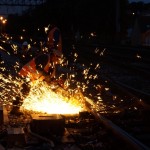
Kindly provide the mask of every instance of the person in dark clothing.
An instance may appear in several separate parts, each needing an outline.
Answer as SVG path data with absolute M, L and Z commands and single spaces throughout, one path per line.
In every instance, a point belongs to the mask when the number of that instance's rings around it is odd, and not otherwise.
M 23 77 L 29 77 L 31 81 L 33 81 L 37 79 L 40 79 L 42 76 L 42 78 L 46 76 L 49 76 L 49 78 L 53 78 L 55 75 L 55 68 L 56 70 L 55 66 L 60 63 L 62 57 L 62 53 L 61 52 L 57 50 L 53 50 L 52 52 L 47 54 L 45 53 L 41 54 L 34 58 L 25 65 L 22 68 L 19 72 L 19 75 Z
M 32 47 L 34 46 L 30 47 L 32 46 L 26 41 L 24 41 L 21 47 L 21 50 L 19 52 L 19 56 L 20 62 L 22 66 L 26 64 L 28 62 L 39 53 L 39 51 L 37 47 Z
M 17 115 L 21 115 L 22 114 L 19 110 L 21 105 L 22 105 L 23 99 L 29 94 L 30 90 L 30 84 L 29 82 L 34 82 L 35 80 L 44 81 L 50 84 L 55 78 L 56 69 L 56 65 L 60 63 L 61 62 L 62 54 L 61 52 L 57 50 L 53 50 L 51 53 L 45 54 L 46 53 L 41 54 L 34 58 L 22 67 L 18 74 L 19 74 L 20 77 L 24 79 L 27 78 L 28 78 L 31 80 L 28 82 L 24 82 L 21 87 L 21 93 L 15 98 L 17 99 L 13 101 L 13 107 L 10 113 L 13 114 Z
M 45 53 L 39 54 L 26 63 L 21 69 L 18 74 L 24 81 L 25 78 L 29 78 L 30 80 L 30 82 L 34 82 L 36 80 L 43 81 L 47 81 L 45 82 L 50 83 L 55 80 L 56 83 L 55 76 L 56 78 L 56 65 L 61 63 L 62 53 L 62 43 L 60 31 L 56 26 L 50 26 L 50 27 L 47 33 L 48 33 L 47 38 L 47 43 L 48 53 Z M 19 110 L 24 98 L 25 97 L 29 94 L 30 90 L 30 83 L 26 82 L 24 82 L 21 87 L 21 94 L 18 96 L 17 96 L 15 101 L 13 101 L 13 107 L 11 111 L 11 114 L 19 115 L 22 114 Z M 63 85 L 63 83 L 61 80 L 57 80 L 58 84 Z M 27 44 L 26 42 L 25 44 Z M 23 94 L 23 98 L 22 96 Z
M 52 26 L 51 24 L 48 28 L 47 35 L 47 46 L 49 50 L 54 50 L 52 49 L 58 50 L 62 52 L 62 40 L 61 33 L 59 28 L 52 24 Z

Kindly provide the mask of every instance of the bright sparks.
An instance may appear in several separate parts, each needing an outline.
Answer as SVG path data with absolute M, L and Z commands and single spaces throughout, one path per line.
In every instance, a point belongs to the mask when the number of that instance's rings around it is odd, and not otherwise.
M 28 96 L 26 97 L 22 106 L 22 108 L 30 111 L 34 110 L 35 111 L 43 113 L 52 114 L 78 114 L 83 108 L 83 100 L 78 94 L 78 97 L 69 96 L 71 95 L 70 93 L 65 91 L 62 89 L 55 89 L 55 93 L 51 88 L 51 87 L 44 82 L 37 82 L 37 83 L 33 85 Z M 80 98 L 79 100 L 76 98 Z
M 34 112 L 38 112 L 50 114 L 78 114 L 79 112 L 84 110 L 85 101 L 87 101 L 87 97 L 83 96 L 79 89 L 80 88 L 82 92 L 86 92 L 86 88 L 87 90 L 91 82 L 97 79 L 98 79 L 98 75 L 94 73 L 90 74 L 90 68 L 89 68 L 83 64 L 77 63 L 78 55 L 76 52 L 72 55 L 73 57 L 73 62 L 72 66 L 68 65 L 68 60 L 63 60 L 61 66 L 64 70 L 63 69 L 61 76 L 60 74 L 60 79 L 62 75 L 62 77 L 67 78 L 65 83 L 68 88 L 70 84 L 70 90 L 69 88 L 66 92 L 65 90 L 60 88 L 60 87 L 54 90 L 52 90 L 52 86 L 47 84 L 44 82 L 38 82 L 38 81 L 33 85 L 31 85 L 31 89 L 30 90 L 29 95 L 26 96 L 22 95 L 23 99 L 23 104 L 21 107 L 22 110 L 26 110 Z M 4 73 L 0 75 L 0 103 L 12 105 L 13 100 L 16 100 L 16 96 L 20 96 L 21 94 L 21 86 L 23 81 L 18 77 L 13 75 L 11 69 L 11 74 L 14 76 L 8 75 L 6 77 L 5 73 L 9 72 L 9 67 L 7 64 L 7 60 L 5 63 L 3 59 L 2 59 L 0 63 L 0 68 Z M 15 54 L 17 57 L 19 48 L 19 43 L 18 45 L 11 43 L 10 42 L 12 51 L 9 52 L 9 50 L 6 51 L 4 47 L 0 46 L 0 48 L 4 54 L 5 51 L 7 55 L 11 56 L 11 53 Z M 21 67 L 19 62 L 17 58 L 15 59 L 14 60 L 13 68 L 14 73 L 18 73 L 19 68 Z M 99 63 L 98 65 L 97 63 L 95 67 L 92 63 L 91 66 L 95 70 L 99 71 L 100 67 Z M 100 54 L 104 53 L 105 49 L 101 52 L 98 48 L 94 51 L 99 54 L 100 52 Z M 41 51 L 43 52 L 47 52 L 48 48 L 47 47 L 43 47 Z M 97 95 L 97 100 L 102 101 L 99 95 Z M 19 37 L 22 41 L 25 38 L 22 36 Z M 89 92 L 90 97 L 93 96 Z M 80 81 L 78 81 L 78 80 L 80 76 Z M 29 40 L 32 42 L 32 39 Z M 75 47 L 72 48 L 75 50 Z M 96 85 L 92 87 L 96 87 Z M 61 68 L 60 71 L 61 73 Z
M 12 76 L 8 75 L 10 76 L 5 76 L 1 74 L 0 75 L 0 102 L 2 102 L 4 104 L 11 104 L 16 97 L 20 91 L 19 92 L 20 87 L 19 89 L 21 83 L 20 81 L 12 78 Z

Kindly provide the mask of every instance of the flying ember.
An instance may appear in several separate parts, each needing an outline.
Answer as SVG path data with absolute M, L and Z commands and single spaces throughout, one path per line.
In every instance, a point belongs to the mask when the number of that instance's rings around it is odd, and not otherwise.
M 92 73 L 91 75 L 90 69 L 92 68 L 89 68 L 83 64 L 77 63 L 75 63 L 77 59 L 78 55 L 76 52 L 73 56 L 74 56 L 74 63 L 73 67 L 71 67 L 67 64 L 68 60 L 62 60 L 61 66 L 64 70 L 62 71 L 63 73 L 58 77 L 66 77 L 68 82 L 68 85 L 72 84 L 70 87 L 71 89 L 68 88 L 67 90 L 64 89 L 59 86 L 56 88 L 52 88 L 53 85 L 49 84 L 44 81 L 42 82 L 37 80 L 35 84 L 30 83 L 31 86 L 29 94 L 25 97 L 21 92 L 21 86 L 24 81 L 18 77 L 18 71 L 20 67 L 20 63 L 17 58 L 11 59 L 8 59 L 13 61 L 14 59 L 13 64 L 9 63 L 4 58 L 4 62 L 2 58 L 0 70 L 1 68 L 2 72 L 0 75 L 0 103 L 2 102 L 4 104 L 13 105 L 13 103 L 16 99 L 16 97 L 20 97 L 23 102 L 21 106 L 21 110 L 24 111 L 28 110 L 27 111 L 43 113 L 52 114 L 77 114 L 85 109 L 85 102 L 87 101 L 87 97 L 86 97 L 80 92 L 79 88 L 82 89 L 82 92 L 86 92 L 86 90 L 88 87 L 90 82 L 94 80 L 98 79 L 98 75 Z M 18 53 L 18 46 L 14 44 L 11 44 L 11 48 L 13 49 L 12 53 L 17 55 Z M 95 67 L 93 64 L 90 66 L 96 70 L 100 68 L 100 65 L 98 64 L 97 63 Z M 8 55 L 12 58 L 13 54 L 12 57 L 5 49 L 0 47 L 2 50 L 7 52 L 6 56 Z M 90 92 L 89 94 L 91 98 L 93 96 Z M 43 51 L 47 51 L 46 47 Z M 8 65 L 6 64 L 12 64 L 10 66 L 6 66 Z M 99 52 L 98 48 L 96 52 Z M 20 38 L 23 39 L 22 35 Z M 94 96 L 97 97 L 96 93 Z M 94 84 L 93 88 L 96 86 Z M 6 76 L 5 72 L 7 72 Z M 73 68 L 75 67 L 76 69 Z M 80 79 L 79 81 L 77 80 Z M 60 71 L 61 72 L 61 68 Z
M 84 109 L 84 99 L 81 95 L 80 97 L 80 93 L 76 91 L 75 90 L 73 95 L 73 91 L 68 91 L 70 90 L 64 91 L 63 89 L 59 88 L 52 90 L 52 84 L 51 86 L 49 85 L 45 82 L 41 82 L 37 80 L 37 82 L 32 85 L 31 86 L 30 92 L 28 96 L 23 100 L 23 104 L 21 108 L 22 110 L 26 110 L 36 112 L 38 112 L 50 114 L 77 114 Z M 0 101 L 4 103 L 2 104 L 7 104 L 11 105 L 12 101 L 15 100 L 16 95 L 18 95 L 20 84 L 21 84 L 19 80 L 16 79 L 18 78 L 12 80 L 12 77 L 10 76 L 7 78 L 2 75 L 0 75 L 0 80 L 2 81 L 0 85 L 1 85 L 1 96 Z

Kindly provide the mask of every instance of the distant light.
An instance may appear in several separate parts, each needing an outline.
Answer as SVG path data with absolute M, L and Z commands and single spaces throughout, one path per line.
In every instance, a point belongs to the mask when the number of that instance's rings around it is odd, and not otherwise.
M 6 19 L 2 16 L 0 16 L 0 19 L 2 24 L 6 24 L 7 20 L 8 19 Z
M 136 54 L 136 57 L 140 59 L 142 57 L 138 54 Z
M 95 32 L 91 32 L 90 34 L 93 38 L 94 36 L 95 38 L 96 34 Z
M 3 17 L 1 15 L 0 20 L 3 20 Z
M 134 11 L 132 14 L 133 15 L 135 15 Z
M 1 21 L 3 22 L 2 23 L 4 24 L 8 21 L 6 19 Z
M 20 38 L 22 41 L 23 37 L 23 36 L 21 36 Z

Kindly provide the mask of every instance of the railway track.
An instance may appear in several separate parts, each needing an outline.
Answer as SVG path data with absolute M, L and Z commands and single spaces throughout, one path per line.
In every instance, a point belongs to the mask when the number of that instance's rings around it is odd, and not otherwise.
M 138 95 L 139 97 L 148 101 L 150 97 L 150 85 L 149 87 L 150 82 L 149 78 L 150 72 L 149 73 L 150 67 L 149 69 L 150 64 L 149 53 L 149 49 L 144 50 L 146 49 L 132 48 L 119 47 L 113 48 L 115 47 L 109 47 L 109 49 L 104 47 L 97 47 L 95 46 L 87 47 L 83 45 L 77 45 L 76 52 L 79 53 L 79 64 L 85 63 L 90 68 L 91 72 L 96 72 L 99 76 L 106 77 L 111 80 L 129 89 Z M 100 68 L 96 70 L 93 69 L 96 64 L 99 64 Z M 140 55 L 141 58 L 138 58 L 137 55 Z M 90 64 L 91 63 L 94 65 L 90 66 Z M 147 61 L 145 63 L 145 60 L 149 60 Z M 145 94 L 145 98 L 143 97 Z
M 149 113 L 149 105 L 145 104 L 145 98 L 146 96 L 144 92 L 142 97 L 138 95 L 139 91 L 135 92 L 131 91 L 131 87 L 126 85 L 123 86 L 122 82 L 119 82 L 119 77 L 123 77 L 123 75 L 125 80 L 130 72 L 130 78 L 132 72 L 132 77 L 137 77 L 137 74 L 133 74 L 132 69 L 127 68 L 129 66 L 123 67 L 120 62 L 117 67 L 117 63 L 111 59 L 104 57 L 97 56 L 94 52 L 92 46 L 92 50 L 87 50 L 88 47 L 82 46 L 79 48 L 81 49 L 80 54 L 85 57 L 79 60 L 79 64 L 84 62 L 87 65 L 91 63 L 95 64 L 100 63 L 104 63 L 103 71 L 99 70 L 90 69 L 90 73 L 99 74 L 101 80 L 91 81 L 89 84 L 89 88 L 84 94 L 94 93 L 91 97 L 93 101 L 87 102 L 87 112 L 82 112 L 76 116 L 60 116 L 65 119 L 64 130 L 64 135 L 58 135 L 52 134 L 44 136 L 34 132 L 28 128 L 32 119 L 31 115 L 27 113 L 23 116 L 19 117 L 12 116 L 8 114 L 8 125 L 1 125 L 1 146 L 5 149 L 17 148 L 29 150 L 35 149 L 82 149 L 102 149 L 106 150 L 113 149 L 134 149 L 145 150 L 150 149 L 149 140 L 150 142 Z M 14 131 L 17 127 L 17 133 L 22 129 L 24 130 L 18 134 L 8 133 L 8 126 Z M 81 73 L 85 68 L 79 65 L 76 68 L 75 72 Z M 97 101 L 96 97 L 97 93 L 102 98 L 101 100 L 103 105 Z M 93 102 L 98 108 L 103 107 L 103 109 L 97 110 L 92 108 Z M 80 73 L 77 77 L 77 79 L 85 81 Z M 98 89 L 95 90 L 93 89 L 95 84 L 100 85 Z M 126 68 L 127 71 L 123 72 L 125 70 L 121 68 Z M 18 135 L 21 140 L 18 140 Z M 40 125 L 43 126 L 43 131 L 44 129 L 43 124 Z M 113 67 L 113 63 L 116 67 Z M 13 136 L 13 140 L 11 140 Z
M 111 46 L 108 51 L 104 47 L 100 49 L 100 52 L 95 54 L 95 49 L 99 49 L 95 46 L 87 47 L 84 45 L 77 45 L 76 52 L 83 57 L 80 57 L 77 67 L 80 71 L 78 72 L 83 72 L 80 70 L 91 67 L 83 67 L 79 65 L 83 63 L 91 65 L 89 63 L 95 64 L 99 63 L 102 67 L 98 70 L 93 69 L 94 65 L 90 68 L 91 74 L 95 73 L 99 75 L 99 80 L 93 81 L 89 85 L 90 89 L 86 91 L 88 92 L 95 93 L 92 96 L 93 100 L 95 99 L 95 95 L 100 95 L 102 99 L 101 100 L 105 105 L 105 111 L 107 112 L 101 111 L 100 113 L 107 118 L 108 118 L 113 122 L 135 137 L 142 142 L 149 146 L 150 138 L 149 117 L 150 107 L 149 103 L 150 95 L 150 91 L 149 82 L 150 84 L 149 75 L 149 61 L 148 56 L 149 58 L 149 51 L 144 49 L 144 52 L 141 52 L 142 56 L 142 60 L 135 57 L 138 51 L 140 50 L 131 48 L 128 50 L 120 48 L 116 50 L 118 53 L 116 58 L 116 52 L 111 51 Z M 98 91 L 93 92 L 93 88 L 95 84 L 101 85 Z M 100 55 L 102 51 L 107 54 Z M 122 53 L 123 50 L 123 55 Z M 132 58 L 131 56 L 132 53 Z M 83 80 L 85 79 L 80 79 Z
M 31 124 L 34 114 L 30 115 L 27 113 L 23 116 L 20 117 L 12 116 L 5 110 L 6 113 L 8 113 L 8 118 L 7 122 L 3 128 L 1 132 L 1 146 L 4 149 L 12 149 L 18 148 L 27 150 L 36 149 L 55 149 L 53 150 L 62 149 L 76 149 L 80 150 L 93 149 L 97 150 L 98 149 L 110 150 L 115 149 L 144 150 L 148 150 L 149 148 L 125 131 L 111 121 L 107 119 L 93 109 L 92 110 L 93 105 L 93 101 L 86 101 L 87 111 L 81 112 L 77 115 L 68 115 L 70 116 L 61 115 L 65 122 L 63 133 L 59 128 L 61 128 L 61 123 L 58 128 L 52 129 L 54 130 L 61 131 L 51 135 L 51 129 L 46 129 L 48 122 L 47 118 L 44 123 L 39 121 L 38 128 L 42 130 L 28 129 Z M 48 135 L 46 132 L 44 131 L 48 131 Z M 41 116 L 43 114 L 38 114 Z M 5 113 L 6 118 L 7 115 Z

